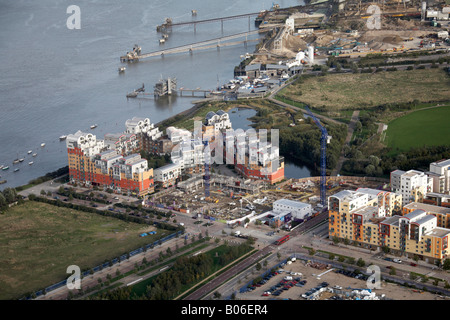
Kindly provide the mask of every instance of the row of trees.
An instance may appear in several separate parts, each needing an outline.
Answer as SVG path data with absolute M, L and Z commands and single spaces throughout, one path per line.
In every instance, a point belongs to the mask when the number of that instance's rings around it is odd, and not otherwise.
M 171 269 L 156 276 L 152 282 L 147 287 L 144 295 L 140 296 L 132 295 L 132 287 L 123 288 L 119 288 L 112 291 L 105 292 L 96 297 L 96 299 L 105 300 L 122 300 L 137 299 L 160 300 L 171 300 L 179 294 L 185 289 L 203 279 L 219 268 L 224 266 L 250 250 L 252 248 L 246 243 L 236 246 L 230 246 L 226 245 L 217 258 L 213 258 L 210 254 L 204 253 L 191 257 L 184 256 L 177 259 Z

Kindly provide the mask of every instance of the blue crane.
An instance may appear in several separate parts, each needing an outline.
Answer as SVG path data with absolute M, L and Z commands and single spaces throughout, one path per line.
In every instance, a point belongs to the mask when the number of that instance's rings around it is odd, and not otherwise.
M 320 168 L 320 203 L 325 207 L 327 203 L 326 198 L 326 147 L 328 136 L 327 130 L 320 122 L 312 113 L 308 106 L 305 106 L 305 108 L 309 114 L 309 115 L 314 121 L 321 131 L 321 136 L 320 141 L 321 145 Z
M 208 144 L 208 143 L 207 139 L 206 141 L 203 141 L 203 143 L 205 147 L 205 171 L 204 178 L 205 194 L 205 198 L 211 197 L 210 196 L 210 173 L 209 168 L 210 160 L 210 156 Z

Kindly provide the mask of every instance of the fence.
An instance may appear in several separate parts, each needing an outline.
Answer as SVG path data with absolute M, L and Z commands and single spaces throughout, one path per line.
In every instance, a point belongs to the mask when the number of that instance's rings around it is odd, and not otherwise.
M 156 246 L 174 238 L 184 233 L 184 231 L 178 231 L 165 237 L 139 248 L 124 254 L 100 265 L 94 267 L 90 270 L 85 271 L 81 273 L 81 278 L 91 275 L 91 271 L 96 272 L 103 270 L 104 268 L 111 267 L 117 263 L 125 260 L 140 253 L 144 252 Z M 44 291 L 46 293 L 55 290 L 66 285 L 67 279 L 47 287 L 44 289 L 35 292 L 34 295 L 37 297 L 44 295 Z M 27 300 L 32 299 L 31 296 L 24 298 Z

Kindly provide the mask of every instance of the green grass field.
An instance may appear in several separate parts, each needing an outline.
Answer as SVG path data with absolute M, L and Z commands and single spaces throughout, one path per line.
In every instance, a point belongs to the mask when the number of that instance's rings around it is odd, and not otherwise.
M 411 148 L 416 147 L 438 145 L 444 145 L 449 143 L 450 131 L 449 118 L 450 120 L 450 106 L 440 107 L 412 112 L 404 116 L 389 122 L 386 134 L 385 142 L 391 149 L 390 154 L 394 155 L 400 152 L 409 150 Z
M 11 208 L 5 213 L 0 216 L 0 299 L 11 299 L 20 298 L 24 293 L 38 290 L 67 278 L 66 270 L 69 265 L 77 265 L 82 269 L 88 269 L 155 240 L 154 238 L 146 237 L 140 238 L 139 233 L 156 229 L 150 226 L 127 222 L 114 218 L 58 207 L 43 203 L 29 201 L 23 204 Z

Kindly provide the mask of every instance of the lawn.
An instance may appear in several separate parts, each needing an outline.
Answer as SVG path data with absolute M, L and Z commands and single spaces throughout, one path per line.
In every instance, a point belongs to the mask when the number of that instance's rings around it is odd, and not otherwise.
M 309 104 L 310 106 L 336 112 L 349 109 L 362 109 L 383 104 L 411 102 L 415 100 L 419 102 L 438 101 L 448 101 L 450 97 L 450 77 L 442 69 L 418 69 L 406 71 L 380 72 L 373 74 L 364 73 L 350 74 L 330 74 L 326 76 L 309 77 L 301 80 L 282 90 L 280 94 L 292 100 Z
M 78 265 L 83 271 L 88 269 L 155 240 L 149 237 L 139 237 L 139 233 L 156 229 L 154 227 L 123 221 L 115 218 L 58 207 L 43 203 L 29 201 L 11 208 L 5 213 L 0 216 L 0 299 L 9 299 L 20 298 L 24 293 L 38 290 L 67 278 L 66 270 L 69 265 Z
M 399 152 L 406 151 L 413 147 L 429 146 L 436 145 L 449 145 L 450 127 L 449 123 L 450 115 L 450 106 L 440 107 L 412 112 L 402 117 L 396 119 L 390 122 L 386 134 L 385 142 L 391 149 L 390 154 L 395 154 Z

